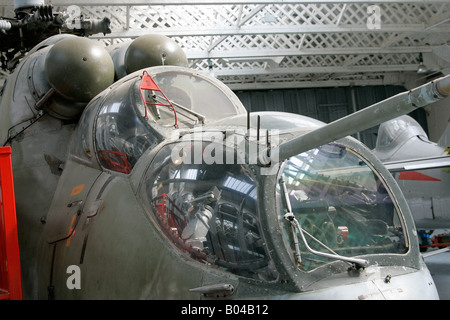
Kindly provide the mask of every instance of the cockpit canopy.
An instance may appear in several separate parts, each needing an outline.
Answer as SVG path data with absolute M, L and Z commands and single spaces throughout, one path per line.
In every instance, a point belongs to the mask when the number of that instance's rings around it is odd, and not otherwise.
M 224 160 L 236 157 L 233 151 L 215 144 L 216 150 L 223 150 L 223 161 L 210 163 L 204 158 L 199 161 L 187 161 L 179 156 L 179 144 L 173 143 L 163 147 L 156 156 L 145 175 L 141 191 L 141 198 L 150 218 L 156 223 L 168 239 L 180 250 L 201 263 L 226 270 L 235 274 L 250 278 L 269 281 L 275 280 L 279 276 L 269 255 L 261 226 L 258 204 L 258 183 L 248 166 L 239 160 L 229 163 Z M 195 140 L 193 150 L 198 149 L 201 154 L 213 144 Z
M 409 159 L 432 157 L 440 155 L 444 152 L 444 148 L 429 140 L 427 134 L 418 122 L 408 115 L 404 115 L 381 124 L 378 131 L 378 135 L 376 147 L 373 151 L 379 159 L 385 162 Z
M 94 150 L 101 167 L 108 170 L 128 174 L 145 151 L 151 148 L 172 135 L 174 130 L 178 128 L 192 128 L 196 125 L 203 123 L 210 123 L 230 116 L 246 113 L 245 109 L 239 100 L 231 90 L 216 79 L 209 76 L 187 68 L 166 66 L 164 67 L 155 67 L 139 71 L 115 83 L 109 90 L 98 96 L 89 104 L 83 114 L 77 134 L 77 143 L 75 155 L 79 158 L 88 160 L 92 158 Z M 91 136 L 95 139 L 94 143 L 89 140 Z M 94 126 L 93 130 L 88 126 Z
M 428 136 L 418 122 L 409 116 L 405 115 L 394 119 L 381 124 L 378 132 L 378 136 L 376 145 L 376 149 L 380 149 L 387 148 L 393 149 L 410 138 L 416 136 L 420 137 L 425 140 L 428 140 Z

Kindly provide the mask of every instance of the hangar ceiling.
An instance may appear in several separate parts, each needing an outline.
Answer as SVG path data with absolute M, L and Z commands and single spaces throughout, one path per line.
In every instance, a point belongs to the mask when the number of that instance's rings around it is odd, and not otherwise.
M 405 86 L 440 73 L 450 74 L 450 0 L 433 0 L 323 1 L 284 1 L 244 0 L 240 1 L 164 0 L 149 1 L 133 0 L 126 1 L 108 0 L 81 1 L 73 0 L 54 0 L 46 2 L 52 4 L 56 11 L 65 11 L 69 5 L 77 5 L 84 16 L 91 18 L 110 18 L 112 33 L 90 36 L 108 45 L 129 40 L 148 33 L 157 33 L 169 36 L 181 45 L 186 51 L 190 67 L 210 72 L 234 90 L 315 87 L 400 84 Z M 14 16 L 12 1 L 1 0 L 0 5 L 2 16 Z M 425 65 L 425 72 L 418 75 L 417 70 L 421 64 Z

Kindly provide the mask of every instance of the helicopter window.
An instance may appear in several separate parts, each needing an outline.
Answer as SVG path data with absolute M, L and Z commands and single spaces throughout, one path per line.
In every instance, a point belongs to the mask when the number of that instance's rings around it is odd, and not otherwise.
M 96 122 L 96 151 L 99 161 L 103 168 L 123 173 L 128 174 L 142 154 L 150 147 L 157 143 L 155 135 L 152 135 L 143 118 L 136 113 L 134 96 L 135 92 L 135 81 L 127 81 L 114 90 L 110 92 L 100 108 Z
M 91 136 L 92 134 L 91 130 L 93 119 L 96 113 L 96 107 L 100 100 L 100 96 L 98 96 L 92 100 L 85 109 L 82 114 L 76 131 L 74 140 L 75 142 L 72 147 L 71 154 L 75 157 L 80 161 L 87 163 L 91 162 L 93 156 L 93 152 Z
M 278 199 L 284 237 L 294 257 L 298 253 L 294 242 L 296 237 L 291 228 L 290 223 L 282 218 L 286 212 L 286 202 L 289 201 L 293 213 L 301 228 L 305 231 L 307 244 L 314 250 L 348 257 L 352 257 L 366 254 L 387 253 L 401 254 L 406 252 L 408 248 L 396 207 L 382 181 L 366 162 L 350 149 L 337 144 L 328 144 L 290 158 L 284 165 L 280 176 L 284 182 L 289 200 L 283 201 L 283 190 L 278 189 L 279 195 Z M 296 258 L 300 270 L 309 271 L 334 260 L 309 252 L 303 241 L 298 240 L 301 259 Z M 298 229 L 297 234 L 301 240 Z
M 151 78 L 156 83 L 157 88 L 153 90 L 141 90 L 142 97 L 148 105 L 148 113 L 145 108 L 141 109 L 143 114 L 152 116 L 154 121 L 162 125 L 173 125 L 175 120 L 177 125 L 181 125 L 192 127 L 197 124 L 209 122 L 245 112 L 245 109 L 235 95 L 226 87 L 215 79 L 211 79 L 187 69 L 183 71 L 179 69 L 171 71 L 158 72 L 156 67 L 155 74 L 150 74 Z M 147 76 L 144 72 L 143 79 Z M 170 103 L 170 107 L 166 106 Z M 172 105 L 175 110 L 173 112 Z
M 188 164 L 173 158 L 172 152 L 174 144 L 165 147 L 159 152 L 148 171 L 141 192 L 142 197 L 149 211 L 149 215 L 159 226 L 162 231 L 178 249 L 184 252 L 194 259 L 208 265 L 215 266 L 245 277 L 270 281 L 277 279 L 277 273 L 267 252 L 260 226 L 257 199 L 257 183 L 246 166 L 238 164 Z

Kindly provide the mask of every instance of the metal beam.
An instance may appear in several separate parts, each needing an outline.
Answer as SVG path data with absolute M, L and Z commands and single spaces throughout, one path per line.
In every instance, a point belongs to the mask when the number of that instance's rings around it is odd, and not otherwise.
M 153 1 L 137 0 L 99 0 L 91 2 L 87 0 L 52 0 L 50 1 L 54 6 L 77 5 L 95 6 L 128 5 L 154 5 L 225 5 L 276 4 L 334 4 L 338 2 L 344 4 L 362 4 L 366 5 L 377 4 L 403 4 L 407 3 L 418 4 L 443 4 L 448 3 L 448 0 L 345 0 L 341 1 L 323 0 L 247 0 L 157 0 Z M 10 0 L 2 0 L 0 4 L 10 4 Z
M 269 69 L 256 68 L 252 69 L 248 68 L 242 69 L 218 70 L 214 70 L 214 73 L 218 76 L 244 76 L 267 75 L 303 74 L 318 73 L 360 73 L 385 72 L 416 71 L 418 66 L 417 64 L 403 64 L 401 65 L 376 65 L 354 66 L 347 66 L 311 67 L 278 68 L 267 68 Z
M 329 55 L 356 55 L 379 54 L 390 54 L 413 53 L 430 53 L 440 46 L 429 46 L 403 47 L 389 47 L 385 48 L 375 47 L 334 48 L 312 49 L 304 49 L 300 50 L 294 49 L 247 49 L 223 50 L 213 50 L 209 52 L 207 51 L 186 50 L 187 59 L 205 59 L 209 58 L 216 59 L 248 59 L 266 57 L 293 56 L 306 56 Z
M 237 28 L 239 28 L 252 18 L 260 11 L 265 7 L 265 5 L 261 5 L 257 7 L 258 8 L 252 10 L 252 12 L 251 12 L 242 19 L 241 15 L 242 11 L 242 7 L 241 5 L 240 13 L 237 25 Z M 212 50 L 227 38 L 227 35 L 223 35 L 225 36 L 222 36 L 216 41 L 209 46 L 208 51 L 208 52 Z
M 225 83 L 230 89 L 235 91 L 244 90 L 267 90 L 278 89 L 301 88 L 310 88 L 333 87 L 365 86 L 393 85 L 398 85 L 399 83 L 395 81 L 386 81 L 381 79 L 369 80 L 335 80 L 313 81 L 294 81 L 260 82 L 253 82 Z
M 385 24 L 379 29 L 368 29 L 366 25 L 308 25 L 286 26 L 270 26 L 272 27 L 259 26 L 242 28 L 232 27 L 222 27 L 212 28 L 208 27 L 182 28 L 175 27 L 171 28 L 161 28 L 132 30 L 120 32 L 114 32 L 104 35 L 98 34 L 91 37 L 96 39 L 115 38 L 135 38 L 150 32 L 161 34 L 171 37 L 200 36 L 233 36 L 269 34 L 297 34 L 308 33 L 312 34 L 329 33 L 402 33 L 406 32 L 415 33 L 448 33 L 450 29 L 450 24 L 446 24 L 427 30 L 425 24 Z

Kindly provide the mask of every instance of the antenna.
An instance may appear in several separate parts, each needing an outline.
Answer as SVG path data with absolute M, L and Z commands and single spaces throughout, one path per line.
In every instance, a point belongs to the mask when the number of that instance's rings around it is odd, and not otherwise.
M 260 138 L 260 115 L 258 115 L 257 118 L 257 142 L 259 142 Z
M 247 135 L 249 135 L 250 125 L 250 111 L 247 111 Z

